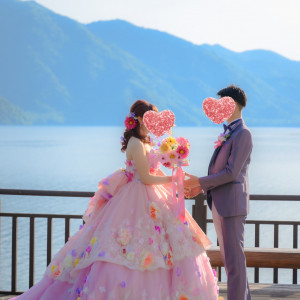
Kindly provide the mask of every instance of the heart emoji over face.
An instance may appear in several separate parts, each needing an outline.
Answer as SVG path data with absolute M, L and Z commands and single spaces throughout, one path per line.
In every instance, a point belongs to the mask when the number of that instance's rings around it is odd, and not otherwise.
M 169 110 L 165 110 L 160 112 L 152 111 L 148 111 L 144 114 L 143 118 L 143 122 L 146 128 L 153 134 L 157 137 L 159 137 L 170 131 L 173 126 L 174 126 L 175 120 L 175 116 L 173 112 Z
M 225 122 L 233 113 L 236 105 L 234 100 L 230 97 L 222 97 L 222 98 L 218 100 L 214 98 L 211 97 L 207 98 L 203 101 L 203 108 L 204 112 L 209 119 L 215 123 L 218 124 Z

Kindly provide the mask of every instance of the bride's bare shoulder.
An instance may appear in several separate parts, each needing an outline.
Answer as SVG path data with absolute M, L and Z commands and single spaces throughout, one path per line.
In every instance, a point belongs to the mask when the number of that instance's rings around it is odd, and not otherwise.
M 129 150 L 135 148 L 140 148 L 140 147 L 144 148 L 143 145 L 143 144 L 140 139 L 137 138 L 132 136 L 129 140 L 127 145 L 127 149 Z

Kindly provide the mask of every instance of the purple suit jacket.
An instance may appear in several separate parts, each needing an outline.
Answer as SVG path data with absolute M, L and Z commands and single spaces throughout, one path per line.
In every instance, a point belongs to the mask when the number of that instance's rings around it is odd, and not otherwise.
M 242 119 L 235 124 L 230 137 L 213 156 L 210 163 L 207 176 L 199 178 L 200 185 L 207 194 L 207 201 L 210 208 L 212 207 L 212 200 L 220 216 L 227 217 L 245 215 L 249 214 L 249 192 L 248 169 L 253 145 L 251 133 Z

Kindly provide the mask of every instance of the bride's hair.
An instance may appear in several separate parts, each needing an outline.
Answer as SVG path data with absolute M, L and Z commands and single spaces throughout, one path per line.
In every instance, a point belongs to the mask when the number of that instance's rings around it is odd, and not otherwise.
M 150 143 L 150 137 L 148 136 L 145 137 L 140 135 L 140 125 L 137 119 L 136 121 L 137 125 L 132 129 L 125 129 L 121 143 L 122 144 L 121 151 L 124 152 L 126 151 L 128 142 L 131 137 L 133 136 L 139 139 L 144 143 Z M 158 112 L 158 110 L 155 106 L 144 100 L 138 100 L 131 106 L 130 111 L 130 113 L 134 113 L 135 118 L 139 117 L 143 117 L 144 113 L 150 110 L 153 110 Z

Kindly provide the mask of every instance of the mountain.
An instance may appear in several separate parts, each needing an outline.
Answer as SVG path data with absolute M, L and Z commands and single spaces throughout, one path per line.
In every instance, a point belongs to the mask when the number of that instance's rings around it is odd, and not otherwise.
M 214 96 L 219 89 L 235 82 L 247 92 L 248 104 L 243 116 L 249 126 L 300 126 L 299 104 L 300 85 L 300 62 L 292 61 L 270 51 L 260 50 L 237 53 L 226 49 L 218 45 L 196 45 L 162 32 L 138 27 L 121 20 L 97 22 L 85 25 L 57 14 L 33 2 L 23 2 L 15 0 L 0 0 L 0 66 L 0 124 L 122 125 L 131 104 L 137 99 L 146 99 L 156 105 L 161 110 L 167 108 L 173 110 L 176 116 L 176 124 L 189 126 L 200 125 L 207 126 L 213 124 L 202 112 L 202 102 L 206 97 Z

